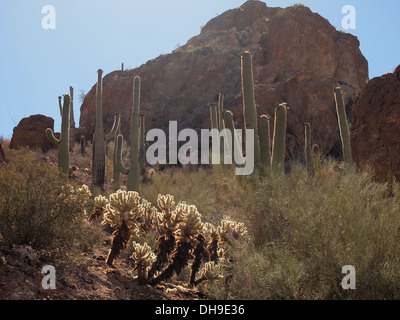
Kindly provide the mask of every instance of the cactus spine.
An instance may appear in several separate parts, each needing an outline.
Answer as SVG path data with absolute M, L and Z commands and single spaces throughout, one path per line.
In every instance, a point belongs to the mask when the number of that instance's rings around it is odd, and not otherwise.
M 271 169 L 271 157 L 270 134 L 270 122 L 271 116 L 267 115 L 262 115 L 259 120 L 259 134 L 260 148 L 260 152 L 261 170 L 268 173 Z
M 304 151 L 305 155 L 306 165 L 307 170 L 309 173 L 313 173 L 314 170 L 312 158 L 311 138 L 311 127 L 309 123 L 305 123 L 305 147 Z
M 253 66 L 252 68 L 252 57 L 250 53 L 246 51 L 241 56 L 241 70 L 243 99 L 244 109 L 245 129 L 254 129 L 254 162 L 256 169 L 260 164 L 260 150 L 258 129 L 257 122 L 257 113 L 254 95 Z
M 274 129 L 272 152 L 272 167 L 273 171 L 281 173 L 285 172 L 284 171 L 284 164 L 286 144 L 286 138 L 287 116 L 287 105 L 285 103 L 277 105 L 275 108 Z
M 139 138 L 140 118 L 140 79 L 137 75 L 134 79 L 133 92 L 134 90 L 133 99 L 133 105 L 131 121 L 130 136 L 130 163 L 129 168 L 124 167 L 122 163 L 122 148 L 123 136 L 120 134 L 117 139 L 117 161 L 118 167 L 121 173 L 128 175 L 127 190 L 139 192 L 140 176 L 139 149 Z
M 63 173 L 68 174 L 69 172 L 69 129 L 70 105 L 71 99 L 69 95 L 64 95 L 63 98 L 64 101 L 62 109 L 62 119 L 61 134 L 60 139 L 55 138 L 54 133 L 50 128 L 46 129 L 46 134 L 49 140 L 53 143 L 59 145 L 58 161 L 58 165 L 61 169 Z
M 103 72 L 100 68 L 98 71 L 97 93 L 96 104 L 96 118 L 95 131 L 93 143 L 93 164 L 92 162 L 93 170 L 93 185 L 101 187 L 102 190 L 104 188 L 105 172 L 105 141 L 109 141 L 116 135 L 117 129 L 119 125 L 120 117 L 119 113 L 115 113 L 114 118 L 114 123 L 110 133 L 105 136 L 104 135 L 103 117 L 102 104 L 102 78 Z
M 345 105 L 343 99 L 343 94 L 340 87 L 334 88 L 334 93 L 336 105 L 336 109 L 342 144 L 342 147 L 345 164 L 346 167 L 353 167 L 352 153 L 350 139 L 350 134 L 346 114 L 345 109 Z

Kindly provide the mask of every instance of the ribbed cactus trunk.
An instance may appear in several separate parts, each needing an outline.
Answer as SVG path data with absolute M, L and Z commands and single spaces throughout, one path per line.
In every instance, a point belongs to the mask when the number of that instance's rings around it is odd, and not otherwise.
M 334 93 L 336 105 L 336 109 L 337 113 L 342 145 L 343 154 L 346 167 L 352 167 L 353 165 L 352 153 L 350 139 L 350 134 L 346 115 L 345 106 L 343 99 L 343 94 L 340 87 L 334 88 Z
M 86 153 L 86 141 L 84 136 L 82 135 L 80 139 L 80 146 L 81 154 L 83 157 Z
M 255 101 L 254 88 L 253 76 L 252 57 L 250 53 L 246 51 L 241 56 L 241 68 L 243 100 L 244 107 L 245 129 L 254 129 L 254 163 L 256 168 L 258 168 L 260 164 L 260 153 L 259 138 L 257 122 L 257 113 Z
M 103 115 L 102 104 L 102 93 L 103 71 L 99 68 L 98 73 L 96 104 L 96 114 L 95 131 L 93 139 L 92 169 L 92 173 L 93 185 L 100 187 L 103 191 L 105 182 L 105 142 L 109 141 L 115 137 L 120 123 L 120 114 L 115 112 L 114 117 L 114 121 L 113 126 L 110 132 L 105 136 L 104 135 Z
M 311 127 L 309 123 L 305 123 L 305 147 L 304 151 L 306 164 L 307 171 L 310 173 L 313 173 L 314 171 L 313 163 L 312 159 L 312 155 L 311 136 Z
M 272 171 L 279 173 L 284 173 L 284 165 L 286 146 L 286 138 L 287 116 L 287 108 L 286 104 L 280 104 L 275 107 L 274 130 L 273 142 L 272 151 Z
M 94 150 L 94 154 L 93 167 L 94 167 L 93 174 L 93 184 L 99 187 L 104 188 L 105 176 L 105 151 L 104 130 L 103 121 L 102 98 L 102 79 L 103 71 L 99 68 L 98 73 L 97 89 L 96 106 L 96 114 Z
M 270 130 L 270 121 L 271 117 L 268 115 L 262 115 L 259 120 L 259 132 L 260 150 L 261 170 L 264 172 L 269 173 L 271 169 L 271 153 Z
M 140 113 L 140 139 L 139 154 L 140 170 L 143 172 L 145 168 L 146 160 L 145 138 L 145 117 L 144 113 Z
M 229 150 L 231 154 L 233 163 L 243 163 L 242 153 L 242 149 L 241 145 L 240 145 L 235 132 L 235 127 L 232 112 L 228 110 L 224 110 L 222 114 L 223 118 L 223 124 L 224 128 L 230 130 L 232 137 L 232 141 L 230 145 L 229 146 Z M 235 154 L 235 150 L 239 151 L 238 158 L 237 158 Z
M 137 75 L 134 79 L 134 85 L 133 89 L 134 93 L 133 98 L 133 106 L 131 122 L 130 137 L 130 142 L 131 146 L 130 151 L 130 163 L 128 176 L 127 187 L 128 191 L 134 191 L 139 192 L 140 176 L 139 150 L 139 146 L 140 110 L 140 79 Z
M 118 149 L 118 144 L 117 137 L 115 137 L 114 142 L 113 164 L 113 188 L 115 191 L 119 189 L 120 185 L 120 171 L 118 165 L 118 152 L 123 152 L 119 150 Z M 118 124 L 117 132 L 120 133 L 120 124 Z
M 71 99 L 70 108 L 70 133 L 69 131 L 70 139 L 71 147 L 72 147 L 75 140 L 76 134 L 74 116 L 73 102 L 74 96 L 74 91 L 72 86 L 70 86 L 70 95 Z
M 58 162 L 58 166 L 64 174 L 69 174 L 69 131 L 70 127 L 69 123 L 70 111 L 70 104 L 71 100 L 69 95 L 64 95 L 64 102 L 62 108 L 62 117 L 61 134 L 60 139 L 55 138 L 54 133 L 50 128 L 46 129 L 46 133 L 49 140 L 55 144 L 59 144 Z

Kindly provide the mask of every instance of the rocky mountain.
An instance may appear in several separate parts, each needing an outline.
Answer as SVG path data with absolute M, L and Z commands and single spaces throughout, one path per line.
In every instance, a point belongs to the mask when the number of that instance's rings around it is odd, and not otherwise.
M 243 127 L 243 111 L 240 70 L 241 62 L 240 55 L 246 49 L 253 54 L 256 102 L 258 106 L 258 115 L 273 114 L 275 103 L 287 102 L 290 109 L 288 115 L 288 156 L 302 157 L 304 142 L 304 122 L 311 122 L 313 143 L 319 144 L 323 154 L 335 153 L 339 139 L 333 92 L 334 87 L 340 85 L 344 93 L 349 115 L 354 101 L 368 81 L 368 63 L 360 51 L 358 39 L 353 35 L 338 31 L 324 18 L 302 5 L 295 5 L 286 9 L 269 7 L 262 1 L 247 1 L 241 7 L 227 11 L 211 20 L 203 27 L 200 34 L 192 38 L 183 46 L 166 55 L 162 55 L 133 70 L 112 72 L 103 78 L 103 109 L 106 132 L 112 125 L 114 112 L 120 112 L 124 137 L 128 139 L 134 76 L 140 76 L 142 81 L 141 94 L 141 108 L 146 118 L 146 130 L 153 128 L 166 129 L 169 120 L 178 120 L 178 129 L 189 128 L 197 129 L 210 128 L 208 103 L 217 100 L 219 90 L 225 91 L 225 108 L 234 112 L 237 129 Z M 85 98 L 81 107 L 80 130 L 90 140 L 94 132 L 96 89 L 96 83 Z M 92 78 L 97 79 L 95 71 Z
M 353 120 L 351 140 L 353 157 L 356 163 L 360 166 L 368 164 L 373 167 L 375 174 L 375 178 L 379 181 L 390 181 L 393 177 L 400 181 L 400 64 L 393 73 L 388 73 L 370 80 L 365 88 L 360 94 L 355 104 L 352 116 Z

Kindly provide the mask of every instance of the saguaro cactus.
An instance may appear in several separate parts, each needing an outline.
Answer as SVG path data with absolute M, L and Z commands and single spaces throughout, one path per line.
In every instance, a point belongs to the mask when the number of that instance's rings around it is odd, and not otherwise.
M 260 151 L 258 130 L 257 121 L 257 113 L 254 95 L 253 69 L 252 66 L 252 57 L 250 53 L 246 51 L 241 56 L 242 83 L 243 101 L 244 107 L 245 129 L 254 129 L 254 163 L 257 168 L 260 163 Z
M 259 120 L 259 127 L 260 125 L 259 131 L 260 151 L 261 169 L 266 172 L 270 172 L 271 168 L 271 159 L 270 126 L 270 122 L 271 116 L 267 115 L 262 115 Z
M 345 109 L 345 105 L 343 99 L 343 94 L 340 87 L 334 88 L 334 93 L 336 105 L 336 109 L 337 113 L 342 145 L 343 154 L 346 167 L 353 167 L 352 153 L 350 139 L 350 134 L 346 114 Z
M 114 123 L 110 133 L 105 136 L 104 135 L 103 117 L 102 104 L 102 76 L 103 72 L 100 68 L 98 71 L 97 93 L 96 104 L 96 118 L 95 131 L 93 145 L 93 164 L 92 162 L 93 170 L 93 184 L 102 188 L 104 188 L 105 172 L 105 141 L 109 141 L 116 135 L 117 129 L 119 125 L 120 117 L 119 113 L 115 113 L 114 118 Z
M 139 149 L 139 134 L 140 101 L 140 79 L 137 75 L 134 79 L 134 83 L 133 88 L 134 92 L 133 99 L 133 105 L 131 121 L 130 136 L 130 163 L 129 168 L 124 167 L 121 160 L 122 145 L 123 137 L 120 133 L 117 138 L 117 157 L 118 167 L 121 173 L 128 175 L 127 190 L 139 192 L 140 176 Z
M 140 170 L 143 172 L 145 168 L 146 154 L 146 148 L 145 129 L 145 115 L 144 113 L 140 113 L 140 137 L 139 154 Z
M 59 145 L 58 162 L 58 166 L 62 171 L 63 173 L 68 174 L 69 172 L 69 125 L 70 109 L 70 105 L 71 99 L 69 95 L 64 95 L 63 97 L 62 118 L 61 135 L 59 140 L 54 136 L 54 132 L 48 127 L 45 132 L 48 138 L 52 143 Z
M 74 91 L 72 86 L 70 86 L 70 95 L 71 99 L 70 108 L 70 131 L 69 133 L 70 137 L 70 141 L 73 143 L 75 140 L 75 127 L 74 114 L 73 103 L 74 95 Z
M 286 138 L 287 116 L 287 105 L 284 103 L 276 106 L 275 109 L 274 130 L 272 151 L 272 169 L 276 172 L 284 173 L 284 165 L 286 145 Z
M 310 123 L 305 123 L 305 149 L 304 149 L 306 164 L 307 169 L 309 173 L 313 173 L 314 170 L 312 158 L 311 138 L 311 128 Z

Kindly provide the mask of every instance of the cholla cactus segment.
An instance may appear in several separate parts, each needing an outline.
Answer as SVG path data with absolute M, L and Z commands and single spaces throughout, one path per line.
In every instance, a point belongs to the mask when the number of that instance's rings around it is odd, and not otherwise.
M 141 216 L 142 211 L 138 209 L 140 202 L 140 198 L 137 192 L 128 191 L 128 192 L 119 190 L 115 193 L 110 195 L 109 202 L 106 206 L 104 217 L 102 224 L 106 224 L 108 223 L 112 226 L 121 227 L 124 222 L 134 235 L 138 233 L 137 219 Z
M 207 262 L 202 269 L 200 273 L 200 279 L 205 280 L 210 280 L 221 279 L 225 277 L 222 274 L 222 268 L 220 264 L 217 264 L 213 261 L 209 262 Z
M 202 232 L 203 228 L 203 225 L 201 221 L 201 215 L 197 210 L 196 206 L 192 205 L 181 204 L 179 208 L 184 219 L 179 225 L 178 234 L 183 237 L 189 238 L 198 234 Z
M 86 196 L 88 199 L 92 194 L 88 186 L 84 184 L 81 187 L 76 189 L 77 192 L 82 195 Z
M 96 197 L 95 196 L 94 201 L 95 207 L 100 208 L 101 208 L 105 209 L 106 205 L 110 203 L 109 202 L 107 198 L 101 195 L 100 195 Z
M 174 196 L 168 194 L 166 195 L 158 195 L 157 204 L 159 208 L 163 211 L 169 211 L 175 205 Z
M 156 223 L 157 217 L 158 212 L 157 211 L 151 203 L 144 199 L 142 199 L 142 202 L 138 210 L 140 211 L 140 216 L 142 216 L 144 221 L 141 225 L 141 227 L 145 232 L 149 232 Z
M 140 198 L 138 193 L 137 192 L 129 191 L 125 191 L 119 190 L 115 193 L 109 196 L 110 206 L 121 212 L 126 212 L 135 211 L 138 207 L 140 203 Z
M 174 232 L 177 228 L 178 224 L 184 221 L 183 213 L 184 215 L 183 206 L 187 205 L 181 201 L 176 207 L 172 212 L 171 210 L 175 204 L 174 197 L 170 195 L 163 196 L 159 194 L 157 202 L 159 207 L 162 211 L 161 213 L 156 213 L 156 218 L 155 220 L 158 231 L 162 234 L 166 233 L 167 231 Z
M 221 225 L 217 229 L 220 236 L 221 241 L 233 245 L 244 240 L 245 239 L 247 234 L 247 230 L 243 223 L 236 222 L 229 219 L 225 219 L 221 221 Z
M 150 247 L 147 243 L 144 243 L 144 245 L 140 245 L 140 244 L 134 241 L 132 243 L 134 249 L 134 253 L 132 254 L 132 258 L 135 262 L 136 268 L 140 268 L 147 272 L 156 259 L 155 255 Z

